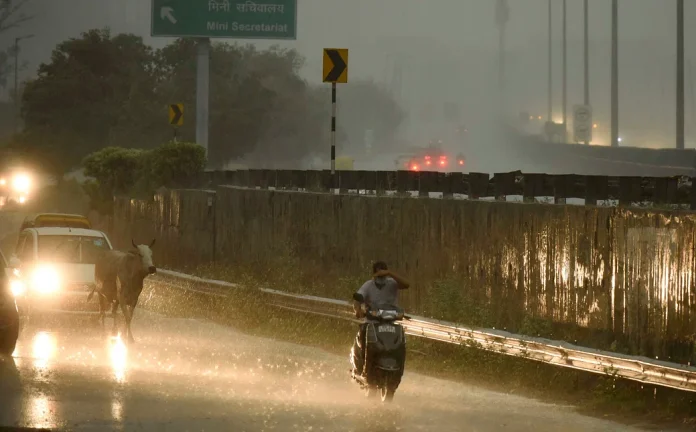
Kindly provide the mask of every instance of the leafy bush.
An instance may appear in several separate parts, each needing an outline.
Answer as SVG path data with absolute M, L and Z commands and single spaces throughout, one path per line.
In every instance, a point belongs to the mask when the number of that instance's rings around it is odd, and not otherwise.
M 156 188 L 163 186 L 171 188 L 177 188 L 190 187 L 195 181 L 205 167 L 206 161 L 205 149 L 197 144 L 185 142 L 169 142 L 148 152 L 145 163 L 149 177 L 150 183 Z
M 93 153 L 86 157 L 83 162 L 85 175 L 92 178 L 85 183 L 84 190 L 90 198 L 91 207 L 103 214 L 111 213 L 113 206 L 113 198 L 117 195 L 137 195 L 150 194 L 159 187 L 180 188 L 193 186 L 206 165 L 205 149 L 194 143 L 170 142 L 151 150 L 131 149 L 119 147 L 108 147 Z

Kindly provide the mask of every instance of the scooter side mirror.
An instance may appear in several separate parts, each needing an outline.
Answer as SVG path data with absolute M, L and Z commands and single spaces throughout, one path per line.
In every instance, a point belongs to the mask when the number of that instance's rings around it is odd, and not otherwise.
M 364 303 L 364 298 L 362 294 L 355 292 L 352 297 L 354 301 L 361 303 Z
M 14 255 L 10 257 L 8 264 L 10 268 L 15 269 L 19 268 L 21 265 L 21 261 Z

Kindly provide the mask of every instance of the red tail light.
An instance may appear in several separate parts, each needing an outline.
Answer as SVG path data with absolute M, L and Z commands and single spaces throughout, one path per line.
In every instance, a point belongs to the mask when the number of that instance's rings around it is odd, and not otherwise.
M 462 166 L 464 165 L 464 160 L 459 160 L 459 165 Z
M 419 168 L 417 164 L 413 164 L 411 167 L 411 170 L 414 171 L 418 171 L 419 169 Z
M 430 160 L 426 160 L 426 165 L 431 165 L 431 161 Z

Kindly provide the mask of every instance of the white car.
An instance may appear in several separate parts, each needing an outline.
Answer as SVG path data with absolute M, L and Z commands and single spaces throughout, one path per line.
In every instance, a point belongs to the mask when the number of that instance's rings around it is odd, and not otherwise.
M 20 308 L 26 313 L 33 315 L 39 311 L 50 312 L 88 314 L 98 314 L 98 302 L 93 300 L 88 303 L 87 297 L 95 283 L 95 264 L 100 251 L 111 250 L 112 246 L 106 234 L 100 231 L 91 229 L 62 227 L 25 228 L 20 234 L 15 252 L 9 260 L 22 285 L 14 289 Z

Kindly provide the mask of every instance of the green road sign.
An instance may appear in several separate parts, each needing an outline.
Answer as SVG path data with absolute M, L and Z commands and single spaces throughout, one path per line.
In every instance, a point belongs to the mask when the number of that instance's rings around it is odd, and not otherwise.
M 258 39 L 296 39 L 297 23 L 297 0 L 152 0 L 151 35 L 155 37 L 194 37 Z

